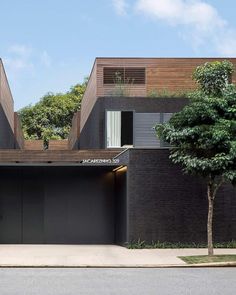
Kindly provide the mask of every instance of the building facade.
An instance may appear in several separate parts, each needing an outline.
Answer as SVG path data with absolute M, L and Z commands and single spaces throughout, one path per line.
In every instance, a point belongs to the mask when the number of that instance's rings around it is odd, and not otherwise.
M 189 102 L 184 93 L 197 87 L 192 79 L 193 69 L 206 62 L 221 59 L 167 58 L 97 58 L 93 66 L 86 91 L 82 101 L 81 109 L 73 118 L 71 131 L 67 141 L 50 141 L 48 150 L 43 150 L 43 141 L 24 141 L 18 116 L 13 109 L 13 101 L 2 63 L 0 63 L 0 174 L 0 243 L 66 243 L 70 244 L 93 243 L 123 244 L 139 240 L 168 242 L 201 243 L 206 241 L 207 200 L 205 180 L 183 174 L 180 167 L 173 164 L 169 159 L 169 146 L 157 138 L 154 129 L 155 124 L 168 121 L 173 114 L 181 110 Z M 219 242 L 236 239 L 236 190 L 227 184 L 222 187 L 216 200 L 215 219 L 215 240 Z M 231 81 L 236 84 L 236 78 L 234 74 Z M 236 67 L 236 58 L 230 60 Z

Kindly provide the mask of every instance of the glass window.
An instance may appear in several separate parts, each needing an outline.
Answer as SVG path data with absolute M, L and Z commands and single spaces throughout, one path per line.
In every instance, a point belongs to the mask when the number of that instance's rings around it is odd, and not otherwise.
M 106 120 L 106 142 L 107 148 L 116 148 L 128 146 L 132 146 L 133 144 L 133 112 L 129 111 L 107 111 Z
M 120 147 L 121 145 L 121 112 L 117 111 L 108 111 L 107 114 L 107 147 Z

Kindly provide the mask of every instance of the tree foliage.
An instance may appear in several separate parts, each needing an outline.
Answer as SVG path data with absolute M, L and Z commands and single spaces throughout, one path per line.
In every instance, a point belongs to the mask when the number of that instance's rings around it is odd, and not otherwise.
M 79 110 L 81 105 L 81 101 L 87 85 L 87 80 L 85 80 L 84 83 L 75 85 L 66 93 L 59 93 L 55 94 L 53 93 L 49 93 L 42 97 L 39 102 L 34 105 L 30 105 L 23 108 L 18 112 L 20 116 L 25 139 L 43 139 L 46 145 L 49 139 L 63 139 L 67 138 L 71 125 L 72 118 L 74 113 Z
M 167 124 L 155 126 L 159 136 L 163 137 L 173 147 L 171 150 L 171 159 L 176 163 L 182 164 L 184 171 L 190 174 L 196 174 L 206 177 L 210 175 L 213 179 L 223 175 L 225 179 L 234 180 L 236 176 L 235 167 L 236 169 L 236 89 L 234 85 L 228 85 L 224 91 L 222 97 L 211 97 L 199 92 L 192 95 L 190 104 L 181 111 L 173 116 Z
M 208 194 L 208 251 L 209 255 L 213 255 L 212 230 L 213 206 L 216 194 L 223 182 L 228 181 L 235 185 L 236 180 L 236 86 L 230 83 L 230 76 L 233 66 L 231 63 L 225 61 L 219 62 L 208 63 L 196 69 L 194 76 L 200 86 L 198 90 L 191 94 L 189 104 L 178 113 L 174 114 L 168 123 L 156 126 L 156 130 L 159 137 L 169 143 L 172 147 L 170 151 L 170 157 L 174 163 L 181 164 L 185 173 L 198 175 L 203 177 L 207 180 Z
M 222 92 L 229 83 L 231 79 L 231 76 L 233 72 L 233 65 L 231 62 L 225 60 L 225 61 L 221 62 L 217 61 L 213 62 L 208 62 L 201 66 L 197 67 L 193 75 L 193 77 L 199 84 L 200 88 L 202 92 L 208 95 L 217 96 L 222 96 Z

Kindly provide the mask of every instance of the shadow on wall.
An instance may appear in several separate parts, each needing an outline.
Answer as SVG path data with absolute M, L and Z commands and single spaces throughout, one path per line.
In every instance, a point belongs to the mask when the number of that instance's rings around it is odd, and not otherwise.
M 18 148 L 18 145 L 15 140 L 14 133 L 9 123 L 5 113 L 1 105 L 0 106 L 0 149 L 11 149 Z

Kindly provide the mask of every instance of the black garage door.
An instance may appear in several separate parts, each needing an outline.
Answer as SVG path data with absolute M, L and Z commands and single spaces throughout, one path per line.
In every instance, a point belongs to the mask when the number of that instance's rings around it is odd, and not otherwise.
M 109 167 L 4 167 L 0 167 L 0 243 L 42 243 L 51 244 L 55 243 L 59 244 L 104 243 L 114 243 L 114 178 L 114 174 Z

